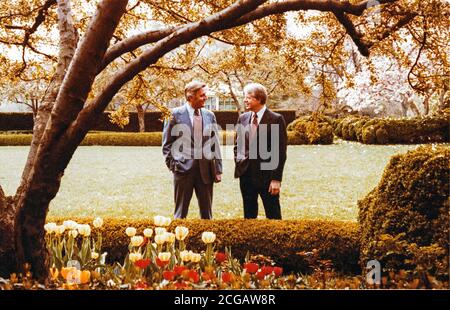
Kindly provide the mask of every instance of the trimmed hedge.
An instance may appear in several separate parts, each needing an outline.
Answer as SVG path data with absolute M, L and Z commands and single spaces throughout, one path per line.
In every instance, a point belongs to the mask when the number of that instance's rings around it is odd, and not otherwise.
M 375 188 L 363 199 L 358 202 L 361 233 L 361 263 L 373 259 L 378 259 L 384 267 L 392 269 L 416 269 L 421 268 L 427 270 L 433 274 L 448 277 L 449 245 L 449 227 L 450 223 L 449 212 L 449 185 L 450 169 L 449 165 L 450 149 L 445 147 L 422 146 L 405 154 L 393 156 L 385 170 L 379 185 Z
M 23 130 L 33 130 L 33 113 L 0 113 L 0 131 Z M 110 122 L 109 116 L 111 112 L 104 112 L 99 118 L 92 130 L 119 132 L 139 132 L 139 127 L 137 112 L 129 112 L 129 123 L 122 129 L 116 125 Z M 163 129 L 163 122 L 160 120 L 161 116 L 161 112 L 145 112 L 145 124 L 146 132 L 161 132 Z M 236 124 L 238 117 L 238 111 L 214 111 L 218 124 L 224 131 L 226 128 L 226 124 Z M 274 110 L 274 111 L 283 115 L 287 124 L 291 122 L 295 119 L 295 110 Z
M 337 120 L 333 122 L 333 130 L 335 135 L 343 139 L 353 141 L 358 141 L 367 144 L 409 144 L 422 143 L 445 142 L 450 142 L 449 135 L 450 114 L 444 114 L 436 116 L 422 117 L 410 119 L 370 119 L 369 117 L 351 116 Z
M 87 135 L 80 145 L 87 146 L 93 145 L 112 146 L 162 146 L 162 132 L 142 133 L 125 133 L 103 132 L 93 132 L 87 134 Z M 32 138 L 32 134 L 14 134 L 10 133 L 4 134 L 0 134 L 0 146 L 27 146 L 31 144 Z M 220 132 L 222 144 L 234 145 L 234 132 L 224 132 Z M 293 132 L 288 132 L 288 144 L 294 145 L 297 144 L 303 144 Z
M 328 117 L 321 115 L 315 122 L 312 116 L 301 117 L 295 120 L 287 126 L 288 133 L 288 137 L 291 143 L 289 144 L 332 144 L 334 136 L 333 133 L 332 120 Z
M 181 225 L 189 228 L 189 234 L 186 240 L 187 249 L 199 252 L 206 248 L 201 239 L 202 232 L 209 231 L 216 233 L 216 250 L 223 251 L 225 247 L 231 247 L 232 253 L 234 257 L 244 260 L 246 254 L 260 254 L 271 257 L 276 263 L 287 271 L 305 272 L 309 271 L 307 262 L 297 252 L 317 249 L 322 259 L 328 259 L 332 261 L 336 270 L 346 273 L 356 274 L 360 272 L 358 263 L 359 255 L 358 223 L 336 221 L 278 220 L 255 220 L 234 219 L 230 220 L 175 220 L 168 229 L 172 232 L 176 226 Z M 103 250 L 108 252 L 108 262 L 123 261 L 128 249 L 129 239 L 124 232 L 129 225 L 138 229 L 138 234 L 142 234 L 145 228 L 153 227 L 153 220 L 128 220 L 104 219 L 104 224 L 102 228 L 103 242 Z M 92 223 L 92 219 L 82 218 L 78 219 L 70 218 L 80 223 Z M 47 221 L 61 222 L 68 219 L 54 218 Z

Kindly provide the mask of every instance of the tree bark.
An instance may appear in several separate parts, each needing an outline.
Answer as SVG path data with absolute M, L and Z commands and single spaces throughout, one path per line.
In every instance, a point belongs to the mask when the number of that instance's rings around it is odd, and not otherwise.
M 0 213 L 1 215 L 0 220 L 0 277 L 9 278 L 11 271 L 16 269 L 16 261 L 14 237 L 15 219 L 16 210 L 13 199 L 12 197 L 6 197 L 0 185 Z
M 108 46 L 113 33 L 121 17 L 125 11 L 127 0 L 105 0 L 99 4 L 97 13 L 93 18 L 80 47 L 75 54 L 62 83 L 54 104 L 49 105 L 45 108 L 53 107 L 47 121 L 42 117 L 37 125 L 44 128 L 34 155 L 30 162 L 30 168 L 25 175 L 15 197 L 16 204 L 15 231 L 15 245 L 17 269 L 21 271 L 24 263 L 30 263 L 35 278 L 39 280 L 46 280 L 48 273 L 48 255 L 45 245 L 44 234 L 44 226 L 49 204 L 58 192 L 64 171 L 79 143 L 75 144 L 67 144 L 62 140 L 62 135 L 69 125 L 75 118 L 83 106 L 105 52 Z M 66 148 L 61 148 L 59 144 L 63 144 Z
M 139 132 L 145 132 L 145 112 L 141 104 L 137 104 L 136 107 L 138 119 L 139 127 Z

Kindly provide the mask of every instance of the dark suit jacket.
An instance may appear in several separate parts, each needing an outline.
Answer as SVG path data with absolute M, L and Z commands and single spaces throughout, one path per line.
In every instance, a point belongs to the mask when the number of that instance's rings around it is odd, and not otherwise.
M 286 159 L 287 145 L 287 137 L 286 124 L 283 116 L 268 109 L 266 109 L 258 126 L 257 134 L 253 137 L 252 141 L 249 141 L 249 129 L 252 113 L 248 112 L 244 113 L 239 117 L 237 125 L 237 132 L 234 149 L 235 169 L 235 178 L 241 177 L 251 167 L 251 176 L 255 183 L 264 186 L 275 180 L 282 181 L 283 171 Z M 266 170 L 262 168 L 261 164 L 270 162 L 273 157 L 273 152 L 278 152 L 278 162 L 273 169 Z M 247 149 L 255 143 L 257 155 L 254 159 L 248 157 L 252 153 Z M 272 131 L 271 124 L 277 124 L 279 129 L 278 135 L 272 138 Z M 245 140 L 245 154 L 238 154 L 238 149 L 242 150 L 241 144 Z M 267 145 L 267 152 L 272 154 L 269 158 L 261 152 L 265 149 L 260 147 Z M 264 123 L 267 127 L 265 132 L 263 126 Z M 263 143 L 267 140 L 267 144 Z M 272 141 L 273 138 L 277 140 Z
M 162 151 L 165 158 L 166 165 L 172 172 L 181 174 L 189 172 L 192 168 L 194 163 L 194 133 L 186 105 L 173 109 L 172 118 L 164 123 L 162 147 Z M 215 141 L 214 145 L 219 147 L 217 151 L 218 156 L 213 159 L 209 159 L 202 157 L 199 161 L 200 172 L 204 183 L 209 184 L 215 180 L 214 169 L 216 174 L 222 174 L 222 162 L 220 153 L 219 141 L 217 124 L 215 116 L 211 111 L 205 109 L 201 109 L 202 120 L 204 129 L 210 126 L 211 130 L 211 136 L 203 136 L 202 148 L 210 139 Z M 177 154 L 173 154 L 172 147 L 175 142 L 183 145 Z M 186 131 L 182 133 L 178 131 L 172 134 L 172 130 L 178 123 Z

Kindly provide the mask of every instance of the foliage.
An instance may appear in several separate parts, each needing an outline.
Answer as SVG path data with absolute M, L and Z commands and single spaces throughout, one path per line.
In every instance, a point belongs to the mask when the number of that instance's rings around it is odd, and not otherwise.
M 96 218 L 93 223 L 96 231 L 96 238 L 91 238 L 91 229 L 89 224 L 80 224 L 72 220 L 65 221 L 60 226 L 52 222 L 45 225 L 47 245 L 53 263 L 45 286 L 34 279 L 29 265 L 24 266 L 24 273 L 11 275 L 9 279 L 0 279 L 0 290 L 28 289 L 131 289 L 136 290 L 159 289 L 301 289 L 312 288 L 316 289 L 363 288 L 442 288 L 448 286 L 448 282 L 441 282 L 432 277 L 424 270 L 422 278 L 413 277 L 402 270 L 397 274 L 390 272 L 389 277 L 383 277 L 383 282 L 378 285 L 371 286 L 367 284 L 363 276 L 351 276 L 338 273 L 333 269 L 334 263 L 330 260 L 320 259 L 320 251 L 316 249 L 294 253 L 305 261 L 312 272 L 304 274 L 288 274 L 267 255 L 251 255 L 247 252 L 243 264 L 234 257 L 230 247 L 226 247 L 224 252 L 216 251 L 216 234 L 210 231 L 200 231 L 202 243 L 197 253 L 193 252 L 186 241 L 190 239 L 191 231 L 188 227 L 178 225 L 170 232 L 175 225 L 171 224 L 171 219 L 156 215 L 151 228 L 145 223 L 139 223 L 143 230 L 130 226 L 120 232 L 113 232 L 116 236 L 126 234 L 127 250 L 122 264 L 116 260 L 109 264 L 105 262 L 106 252 L 100 256 L 98 252 L 102 251 L 102 232 L 105 233 L 102 219 Z M 83 240 L 76 238 L 81 235 Z
M 448 159 L 450 155 L 450 150 L 445 147 L 426 146 L 418 148 L 405 154 L 394 156 L 386 168 L 379 185 L 370 192 L 365 198 L 358 202 L 359 212 L 359 221 L 361 225 L 361 262 L 377 258 L 387 270 L 397 270 L 401 268 L 408 268 L 417 272 L 428 271 L 441 277 L 448 277 L 449 237 L 449 172 Z
M 218 240 L 215 246 L 216 250 L 223 251 L 227 248 L 231 249 L 233 255 L 241 261 L 245 260 L 247 253 L 256 253 L 270 257 L 274 262 L 285 270 L 306 272 L 310 271 L 308 262 L 296 252 L 317 250 L 322 259 L 332 260 L 336 269 L 342 272 L 358 272 L 359 243 L 357 224 L 343 221 L 297 220 L 274 221 L 268 220 L 216 220 L 212 221 L 190 220 L 176 220 L 166 229 L 174 230 L 176 226 L 183 226 L 188 228 L 190 237 L 184 244 L 193 251 L 200 252 L 203 248 L 202 231 L 211 231 L 216 234 Z M 107 218 L 102 229 L 104 251 L 108 252 L 107 262 L 121 261 L 127 254 L 129 241 L 121 232 L 130 226 L 136 228 L 139 234 L 147 228 L 155 228 L 151 220 L 122 220 Z M 90 218 L 80 218 L 75 221 L 82 223 L 90 222 Z M 52 218 L 57 222 L 63 222 L 63 218 Z M 279 244 L 275 249 L 272 244 Z
M 383 119 L 371 119 L 367 117 L 350 116 L 333 122 L 334 132 L 338 137 L 352 141 L 357 141 L 368 144 L 393 144 L 404 143 L 408 144 L 415 143 L 422 143 L 449 142 L 449 131 L 450 116 L 447 114 L 440 115 L 413 118 L 411 119 L 393 119 L 389 118 Z
M 297 119 L 288 125 L 287 130 L 294 135 L 294 140 L 299 144 L 332 144 L 334 139 L 333 130 L 330 119 L 325 116 L 318 115 L 314 115 L 309 117 L 301 117 Z

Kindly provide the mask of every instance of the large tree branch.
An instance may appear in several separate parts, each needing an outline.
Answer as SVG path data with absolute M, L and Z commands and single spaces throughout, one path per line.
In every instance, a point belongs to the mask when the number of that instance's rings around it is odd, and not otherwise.
M 367 44 L 362 40 L 362 36 L 357 30 L 348 16 L 341 12 L 333 12 L 336 17 L 341 24 L 343 25 L 346 30 L 347 34 L 349 34 L 359 51 L 363 56 L 369 56 L 369 49 Z
M 417 13 L 409 12 L 403 17 L 395 24 L 392 26 L 388 28 L 383 32 L 378 35 L 378 40 L 376 41 L 380 42 L 386 39 L 395 32 L 397 31 L 406 25 L 410 22 L 416 17 L 419 15 Z M 367 44 L 369 48 L 373 46 L 377 42 L 371 42 Z
M 80 143 L 86 133 L 122 86 L 129 81 L 140 72 L 156 62 L 167 53 L 182 45 L 190 42 L 195 39 L 217 31 L 229 28 L 232 23 L 243 15 L 253 10 L 267 0 L 240 0 L 227 8 L 198 22 L 188 24 L 180 28 L 172 34 L 159 41 L 153 47 L 148 49 L 136 59 L 132 61 L 120 72 L 111 81 L 98 96 L 83 109 L 76 120 L 70 127 L 67 132 L 65 140 L 69 141 L 74 140 Z
M 363 1 L 357 4 L 352 4 L 348 1 L 328 0 L 287 0 L 285 1 L 272 3 L 261 6 L 254 10 L 244 15 L 230 24 L 230 28 L 240 26 L 265 17 L 276 14 L 281 14 L 289 11 L 310 10 L 316 10 L 324 12 L 328 12 L 345 13 L 357 16 L 361 16 L 367 8 L 368 10 L 374 1 Z M 159 41 L 167 36 L 180 29 L 185 26 L 172 26 L 161 30 L 155 30 L 144 32 L 140 34 L 132 36 L 111 47 L 106 54 L 102 69 L 106 67 L 111 62 L 123 54 L 131 51 L 141 46 Z M 399 0 L 380 0 L 377 5 L 397 2 Z

